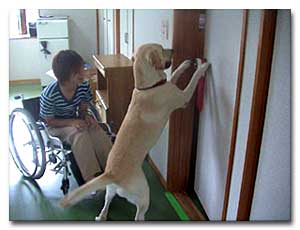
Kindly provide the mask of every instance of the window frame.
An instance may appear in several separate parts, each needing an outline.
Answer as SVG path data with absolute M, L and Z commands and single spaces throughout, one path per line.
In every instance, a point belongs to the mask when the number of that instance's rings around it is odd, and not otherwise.
M 28 34 L 27 26 L 26 13 L 26 9 L 20 9 L 21 29 L 21 35 L 25 35 Z

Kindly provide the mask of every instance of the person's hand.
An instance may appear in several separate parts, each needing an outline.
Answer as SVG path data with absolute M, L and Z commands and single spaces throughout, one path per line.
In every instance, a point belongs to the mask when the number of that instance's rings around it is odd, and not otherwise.
M 85 121 L 88 127 L 97 127 L 98 126 L 97 121 L 94 119 L 95 118 L 89 115 L 88 114 L 85 118 Z
M 86 129 L 88 126 L 85 120 L 78 119 L 74 119 L 73 121 L 72 119 L 72 126 L 76 127 L 77 129 L 82 130 Z

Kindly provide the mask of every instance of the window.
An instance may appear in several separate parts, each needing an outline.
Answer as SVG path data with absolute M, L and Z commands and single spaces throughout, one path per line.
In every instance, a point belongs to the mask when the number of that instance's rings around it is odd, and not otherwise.
M 9 34 L 10 38 L 21 37 L 30 37 L 30 28 L 34 28 L 36 24 L 37 18 L 39 18 L 39 10 L 37 9 L 16 9 L 14 10 L 10 10 L 9 15 Z M 35 35 L 33 34 L 31 34 L 31 35 Z

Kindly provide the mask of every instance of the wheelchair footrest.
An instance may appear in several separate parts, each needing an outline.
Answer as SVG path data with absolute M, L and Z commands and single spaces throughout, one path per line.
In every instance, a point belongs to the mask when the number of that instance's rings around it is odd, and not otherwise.
M 59 163 L 52 169 L 50 170 L 53 171 L 55 172 L 55 174 L 61 173 L 59 174 L 63 174 L 65 173 L 61 170 L 65 167 L 68 167 L 65 165 L 66 163 L 61 162 Z M 72 173 L 68 173 L 69 177 L 71 174 Z
M 61 190 L 62 190 L 64 195 L 67 194 L 70 186 L 69 179 L 63 179 L 62 181 Z

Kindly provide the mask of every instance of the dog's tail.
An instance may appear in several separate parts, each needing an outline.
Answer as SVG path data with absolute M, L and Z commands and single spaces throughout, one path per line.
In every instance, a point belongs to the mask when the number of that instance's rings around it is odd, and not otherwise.
M 92 192 L 99 190 L 104 190 L 107 185 L 113 182 L 111 178 L 108 174 L 103 174 L 97 177 L 83 185 L 73 191 L 65 196 L 60 202 L 60 206 L 62 207 L 66 207 L 74 204 L 78 202 L 83 199 L 86 195 Z

